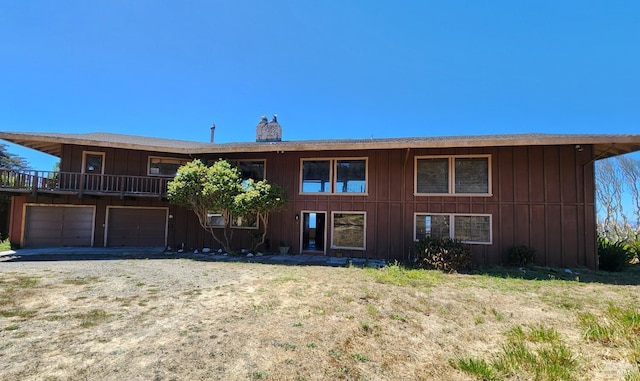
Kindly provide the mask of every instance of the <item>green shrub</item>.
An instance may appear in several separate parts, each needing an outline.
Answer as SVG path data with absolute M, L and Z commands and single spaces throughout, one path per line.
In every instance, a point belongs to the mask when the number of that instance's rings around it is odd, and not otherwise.
M 509 264 L 516 266 L 525 266 L 533 264 L 535 261 L 535 254 L 536 250 L 532 247 L 525 245 L 518 245 L 510 248 L 508 252 L 509 256 Z
M 416 244 L 416 263 L 419 268 L 435 269 L 443 271 L 455 271 L 467 269 L 471 268 L 471 253 L 469 248 L 459 241 L 446 238 L 441 238 L 425 237 Z
M 623 242 L 612 242 L 605 238 L 598 238 L 598 245 L 599 269 L 604 271 L 617 272 L 624 270 L 632 259 L 635 258 L 636 253 L 633 247 Z

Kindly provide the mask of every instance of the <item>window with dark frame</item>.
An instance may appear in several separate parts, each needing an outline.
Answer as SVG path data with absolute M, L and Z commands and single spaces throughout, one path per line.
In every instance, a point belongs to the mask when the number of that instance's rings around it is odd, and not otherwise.
M 491 195 L 490 180 L 490 155 L 466 156 L 460 156 L 448 156 L 416 157 L 415 174 L 415 195 Z
M 442 214 L 416 213 L 414 220 L 414 239 L 417 241 L 426 237 L 443 238 L 447 237 L 471 244 L 492 244 L 491 229 L 491 215 L 481 214 L 476 215 L 470 214 Z
M 179 168 L 191 161 L 187 159 L 172 158 L 166 157 L 154 157 L 149 157 L 148 171 L 148 175 L 152 176 L 156 176 L 175 177 Z
M 367 160 L 363 158 L 337 158 L 335 159 L 303 159 L 301 165 L 301 193 L 348 194 L 367 194 Z

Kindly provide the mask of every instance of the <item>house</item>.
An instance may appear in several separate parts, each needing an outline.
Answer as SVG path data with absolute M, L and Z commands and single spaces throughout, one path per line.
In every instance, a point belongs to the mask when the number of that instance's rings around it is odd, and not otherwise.
M 219 246 L 200 226 L 193 212 L 167 202 L 166 186 L 180 165 L 197 158 L 209 163 L 223 157 L 237 164 L 245 178 L 266 179 L 283 187 L 290 198 L 286 209 L 272 215 L 264 251 L 277 251 L 278 241 L 288 241 L 291 252 L 405 260 L 413 256 L 414 242 L 425 235 L 450 236 L 470 244 L 474 261 L 480 264 L 504 264 L 509 247 L 520 244 L 535 247 L 540 264 L 597 268 L 594 161 L 640 150 L 640 135 L 585 135 L 533 134 L 369 139 L 281 141 L 282 129 L 275 119 L 268 123 L 265 118 L 257 125 L 256 141 L 232 143 L 197 142 L 105 133 L 70 134 L 0 132 L 0 139 L 60 157 L 60 171 L 0 171 L 0 192 L 12 195 L 9 239 L 23 247 L 70 246 L 157 246 L 191 249 L 207 247 L 216 250 Z M 233 218 L 235 247 L 250 247 L 251 234 L 257 227 L 254 218 Z M 220 225 L 220 216 L 211 210 L 211 226 Z

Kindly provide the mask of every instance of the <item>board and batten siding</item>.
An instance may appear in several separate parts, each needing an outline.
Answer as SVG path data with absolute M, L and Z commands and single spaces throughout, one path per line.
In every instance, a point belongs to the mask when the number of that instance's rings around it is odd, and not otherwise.
M 403 149 L 353 151 L 322 151 L 253 153 L 249 154 L 199 155 L 203 160 L 214 160 L 220 157 L 237 160 L 266 159 L 266 180 L 282 186 L 289 196 L 287 209 L 271 214 L 268 234 L 269 246 L 265 251 L 277 251 L 278 241 L 285 240 L 291 244 L 291 253 L 300 253 L 301 211 L 327 212 L 327 255 L 336 255 L 338 250 L 331 250 L 331 214 L 340 211 L 366 211 L 366 250 L 339 250 L 343 255 L 372 258 L 405 259 L 414 257 L 414 213 L 445 213 L 488 214 L 492 215 L 492 245 L 477 244 L 471 245 L 474 261 L 479 264 L 506 264 L 508 249 L 514 245 L 528 245 L 536 248 L 538 261 L 543 265 L 597 267 L 595 221 L 593 148 L 585 144 L 580 151 L 572 145 L 557 146 L 516 146 L 473 148 Z M 216 250 L 219 246 L 200 225 L 192 212 L 162 200 L 108 197 L 46 196 L 14 196 L 11 220 L 11 240 L 19 241 L 22 227 L 22 204 L 27 203 L 47 203 L 96 205 L 94 246 L 103 246 L 107 206 L 168 207 L 167 245 L 173 247 L 198 248 L 209 247 Z M 433 155 L 491 155 L 491 196 L 414 196 L 414 175 L 415 157 Z M 332 158 L 368 158 L 368 190 L 366 195 L 340 194 L 300 194 L 300 159 L 305 158 Z M 83 151 L 105 151 L 105 174 L 132 175 L 146 175 L 149 156 L 180 157 L 161 153 L 84 146 L 64 146 L 61 171 L 81 171 Z M 234 229 L 233 246 L 249 248 L 250 238 L 248 229 Z
M 300 220 L 295 220 L 295 214 L 301 211 L 326 211 L 329 215 L 336 211 L 363 211 L 367 213 L 367 251 L 349 251 L 348 255 L 374 258 L 405 259 L 413 256 L 414 213 L 492 214 L 492 245 L 471 245 L 475 263 L 506 263 L 508 249 L 515 245 L 529 245 L 536 249 L 539 262 L 547 265 L 596 267 L 595 207 L 594 202 L 594 177 L 591 146 L 583 146 L 580 152 L 573 146 L 527 146 L 521 147 L 446 149 L 375 150 L 355 154 L 351 152 L 324 152 L 286 153 L 267 157 L 267 176 L 269 181 L 283 185 L 289 194 L 290 202 L 286 210 L 272 216 L 268 235 L 274 241 L 285 239 L 291 242 L 293 252 L 299 252 Z M 491 155 L 492 196 L 414 196 L 414 156 L 439 155 L 475 155 Z M 368 195 L 303 195 L 298 193 L 300 177 L 299 166 L 300 158 L 337 157 L 368 157 Z

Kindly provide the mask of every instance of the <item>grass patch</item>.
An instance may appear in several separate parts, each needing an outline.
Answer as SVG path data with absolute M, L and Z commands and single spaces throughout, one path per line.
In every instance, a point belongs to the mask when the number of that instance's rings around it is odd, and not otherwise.
M 460 358 L 450 361 L 451 366 L 484 380 L 499 380 L 504 378 L 546 380 L 571 380 L 576 378 L 575 372 L 579 365 L 576 356 L 564 343 L 555 329 L 539 325 L 524 328 L 520 326 L 515 327 L 506 333 L 507 341 L 502 347 L 501 351 L 490 361 L 472 358 Z
M 84 328 L 89 328 L 100 324 L 104 322 L 109 319 L 112 315 L 105 311 L 100 309 L 94 309 L 86 313 L 73 315 L 74 317 L 81 320 L 80 326 Z
M 1 240 L 0 243 L 0 252 L 3 251 L 7 251 L 11 250 L 11 244 L 8 238 L 4 240 Z
M 0 316 L 8 318 L 8 317 L 12 317 L 29 318 L 35 316 L 38 312 L 33 310 L 19 309 L 10 309 L 8 310 L 0 310 Z
M 411 269 L 404 266 L 396 261 L 395 263 L 380 269 L 367 268 L 365 270 L 369 275 L 373 277 L 376 282 L 381 283 L 399 286 L 428 287 L 437 284 L 442 276 L 442 273 L 438 271 L 425 270 L 419 269 Z
M 483 359 L 465 358 L 459 358 L 455 360 L 450 360 L 450 365 L 457 369 L 467 373 L 473 375 L 479 379 L 486 381 L 496 381 L 501 379 L 496 373 L 492 366 Z

